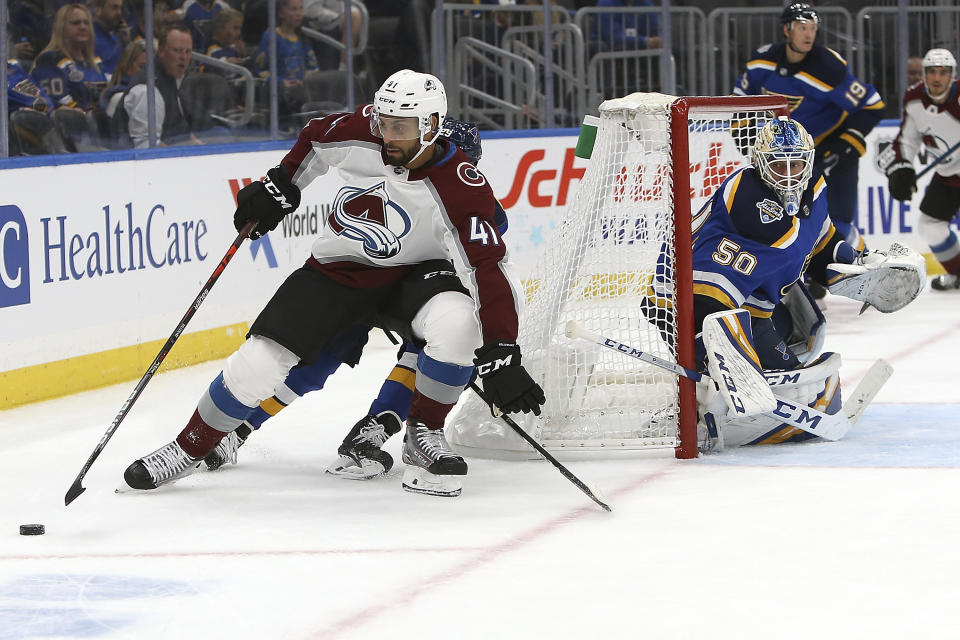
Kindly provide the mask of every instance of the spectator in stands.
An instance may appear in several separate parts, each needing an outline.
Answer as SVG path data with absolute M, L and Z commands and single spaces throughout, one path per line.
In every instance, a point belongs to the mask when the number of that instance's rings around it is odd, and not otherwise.
M 31 109 L 41 113 L 51 113 L 54 108 L 52 101 L 43 88 L 31 80 L 18 61 L 12 59 L 7 61 L 7 90 L 8 112 L 12 113 L 20 109 Z
M 100 59 L 95 55 L 92 18 L 87 8 L 83 4 L 71 3 L 63 6 L 56 12 L 53 23 L 51 40 L 38 56 L 30 76 L 33 81 L 43 87 L 58 109 L 64 107 L 88 111 L 98 104 L 99 94 L 106 84 L 106 78 L 100 66 Z
M 192 134 L 189 116 L 182 109 L 180 97 L 180 86 L 190 63 L 192 48 L 192 36 L 186 24 L 179 22 L 168 25 L 159 33 L 156 57 L 160 64 L 156 66 L 155 105 L 157 124 L 156 132 L 161 146 L 200 142 Z M 114 116 L 118 131 L 126 133 L 135 148 L 148 148 L 148 118 L 146 75 L 142 70 L 131 84 Z
M 206 51 L 207 55 L 234 64 L 246 67 L 251 66 L 251 58 L 246 55 L 246 46 L 241 37 L 244 15 L 239 11 L 228 7 L 221 10 L 209 23 L 212 43 Z M 241 103 L 243 99 L 243 78 L 240 73 L 228 71 L 214 67 L 203 70 L 221 75 L 229 82 L 233 89 L 233 98 L 235 102 Z
M 24 70 L 29 71 L 38 52 L 49 42 L 51 34 L 50 24 L 46 18 L 44 2 L 40 0 L 10 0 L 9 5 L 8 27 L 12 42 L 12 47 L 8 49 L 8 57 L 14 57 L 20 61 Z
M 183 4 L 180 11 L 186 24 L 190 27 L 195 50 L 200 51 L 206 51 L 210 44 L 209 30 L 208 26 L 212 19 L 224 8 L 230 8 L 224 0 L 186 0 Z
M 276 6 L 277 14 L 276 40 L 277 52 L 276 65 L 280 90 L 280 112 L 288 114 L 297 111 L 306 100 L 304 78 L 307 72 L 318 69 L 318 63 L 313 50 L 305 40 L 302 31 L 303 11 L 302 0 L 277 0 Z M 268 55 L 270 39 L 270 32 L 265 32 L 259 45 L 255 59 L 257 74 L 266 79 L 269 75 L 269 64 Z
M 912 56 L 907 59 L 907 77 L 906 81 L 907 87 L 913 86 L 923 80 L 923 68 L 922 64 L 923 60 L 920 56 Z
M 659 18 L 658 13 L 642 14 L 623 12 L 625 13 L 604 13 L 599 16 L 598 25 L 599 32 L 595 36 L 607 50 L 623 50 L 656 49 L 661 47 L 661 40 L 659 36 Z M 596 7 L 653 7 L 651 0 L 597 0 Z
M 158 34 L 173 24 L 182 21 L 172 7 L 172 0 L 153 0 L 153 19 L 154 41 L 156 45 Z M 136 26 L 131 29 L 131 40 L 144 40 L 146 31 L 145 18 L 142 2 L 137 13 L 139 16 Z
M 53 110 L 53 103 L 42 87 L 33 82 L 19 63 L 14 59 L 7 61 L 7 100 L 9 115 L 9 139 L 11 155 L 34 155 L 66 152 L 64 142 L 57 132 L 52 121 L 48 116 Z
M 303 4 L 304 20 L 309 27 L 345 42 L 345 16 L 343 0 L 304 0 Z M 315 49 L 322 67 L 338 64 L 341 71 L 345 69 L 345 53 L 340 53 L 338 57 L 332 49 L 320 43 L 320 50 Z M 363 26 L 362 21 L 362 13 L 356 5 L 352 5 L 351 12 L 352 45 L 356 46 Z
M 142 39 L 128 44 L 120 56 L 114 72 L 100 98 L 100 106 L 107 117 L 112 121 L 118 106 L 133 79 L 137 77 L 145 66 L 146 58 L 146 52 L 145 41 Z
M 241 37 L 244 15 L 239 11 L 228 7 L 219 11 L 209 23 L 211 42 L 206 51 L 206 55 L 245 67 L 249 60 L 246 54 L 246 46 Z
M 114 71 L 125 47 L 130 41 L 130 31 L 123 18 L 122 11 L 123 0 L 92 0 L 91 5 L 93 12 L 93 24 L 95 39 L 95 52 L 101 61 L 101 68 L 105 75 L 110 76 Z

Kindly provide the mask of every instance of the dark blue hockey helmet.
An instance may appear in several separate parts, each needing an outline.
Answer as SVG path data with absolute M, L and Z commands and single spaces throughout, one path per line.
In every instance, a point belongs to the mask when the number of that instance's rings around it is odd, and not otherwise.
M 481 142 L 478 129 L 476 125 L 447 117 L 444 121 L 438 135 L 451 141 L 467 155 L 473 165 L 476 166 L 481 158 L 482 153 Z
M 794 3 L 786 6 L 781 14 L 780 25 L 788 25 L 795 21 L 799 21 L 803 22 L 810 21 L 819 25 L 820 21 L 819 15 L 811 5 L 806 3 Z

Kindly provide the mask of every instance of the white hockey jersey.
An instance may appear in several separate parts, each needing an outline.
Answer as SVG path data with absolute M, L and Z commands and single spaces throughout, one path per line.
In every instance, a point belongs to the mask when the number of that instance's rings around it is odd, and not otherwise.
M 922 143 L 938 157 L 960 141 L 960 81 L 956 81 L 951 86 L 948 98 L 943 104 L 935 104 L 926 93 L 923 83 L 919 83 L 909 88 L 905 93 L 901 127 L 892 145 L 895 156 L 888 167 L 887 172 L 900 167 L 912 165 L 912 161 Z M 934 170 L 941 180 L 953 186 L 960 187 L 960 152 L 954 151 L 949 158 L 938 164 Z
M 298 141 L 282 161 L 297 186 L 304 191 L 315 178 L 334 169 L 344 183 L 332 199 L 331 208 L 314 243 L 307 264 L 343 285 L 362 288 L 384 286 L 404 276 L 413 265 L 434 259 L 452 259 L 477 305 L 484 342 L 517 339 L 520 294 L 506 272 L 506 248 L 494 222 L 496 199 L 486 179 L 456 146 L 444 144 L 442 157 L 426 167 L 414 170 L 388 165 L 382 152 L 381 139 L 370 133 L 368 104 L 351 113 L 340 113 L 311 121 L 301 132 Z

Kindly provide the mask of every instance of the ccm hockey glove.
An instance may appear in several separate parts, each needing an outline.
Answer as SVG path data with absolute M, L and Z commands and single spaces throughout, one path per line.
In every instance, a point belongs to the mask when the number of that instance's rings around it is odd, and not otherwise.
M 520 347 L 514 342 L 493 342 L 485 345 L 475 351 L 475 364 L 478 376 L 483 382 L 483 388 L 488 400 L 502 411 L 507 413 L 518 412 L 540 414 L 540 407 L 545 401 L 545 396 L 541 387 L 534 381 L 521 364 Z
M 255 181 L 240 190 L 237 195 L 238 206 L 234 215 L 235 228 L 240 231 L 249 220 L 256 220 L 260 222 L 250 234 L 250 239 L 255 240 L 276 228 L 282 218 L 286 215 L 295 211 L 299 206 L 301 198 L 300 189 L 291 182 L 287 169 L 281 164 L 268 171 L 263 181 Z

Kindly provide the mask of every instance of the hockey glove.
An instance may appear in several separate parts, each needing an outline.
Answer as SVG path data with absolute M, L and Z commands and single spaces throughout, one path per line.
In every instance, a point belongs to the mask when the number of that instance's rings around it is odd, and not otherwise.
M 912 166 L 902 166 L 895 169 L 888 174 L 888 189 L 892 197 L 897 200 L 905 202 L 910 200 L 913 194 L 916 190 L 916 173 Z
M 825 144 L 822 169 L 825 176 L 829 178 L 832 172 L 841 172 L 856 164 L 862 155 L 859 149 L 865 149 L 866 143 L 863 135 L 853 129 L 848 129 L 843 134 L 834 137 Z
M 536 416 L 541 414 L 540 406 L 546 401 L 543 389 L 534 381 L 521 364 L 521 355 L 519 345 L 511 342 L 493 342 L 485 345 L 475 351 L 475 364 L 478 376 L 483 382 L 483 387 L 488 401 L 504 412 L 533 412 Z
M 249 220 L 256 220 L 260 222 L 250 234 L 250 239 L 255 240 L 276 228 L 282 218 L 286 215 L 295 211 L 299 206 L 301 198 L 300 189 L 291 182 L 287 169 L 282 164 L 267 171 L 267 176 L 261 181 L 255 181 L 240 190 L 237 195 L 238 206 L 234 215 L 235 228 L 240 231 Z

